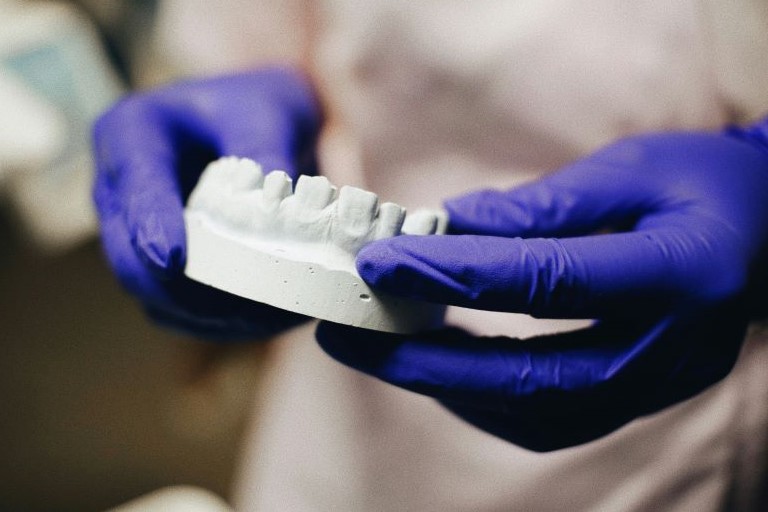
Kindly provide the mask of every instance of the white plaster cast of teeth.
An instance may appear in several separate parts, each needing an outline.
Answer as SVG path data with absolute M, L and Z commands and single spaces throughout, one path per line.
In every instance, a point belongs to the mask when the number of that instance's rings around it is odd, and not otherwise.
M 402 234 L 417 235 L 444 234 L 446 230 L 448 219 L 447 212 L 438 210 L 420 209 L 415 211 L 407 216 L 401 230 Z
M 190 197 L 185 212 L 187 239 L 187 258 L 186 275 L 195 280 L 246 298 L 321 319 L 380 331 L 407 333 L 436 327 L 442 324 L 445 306 L 395 297 L 370 289 L 358 275 L 355 266 L 355 258 L 360 249 L 370 241 L 404 234 L 442 234 L 447 224 L 447 213 L 431 210 L 419 210 L 407 216 L 403 207 L 393 203 L 380 203 L 376 194 L 346 185 L 339 190 L 323 177 L 300 176 L 293 194 L 289 175 L 279 170 L 264 176 L 259 165 L 251 160 L 225 156 L 207 167 Z

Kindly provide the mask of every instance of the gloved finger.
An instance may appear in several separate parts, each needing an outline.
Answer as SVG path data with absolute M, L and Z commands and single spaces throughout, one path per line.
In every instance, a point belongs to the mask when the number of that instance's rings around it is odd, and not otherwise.
M 122 284 L 145 303 L 148 313 L 157 321 L 181 331 L 215 340 L 232 340 L 262 338 L 303 322 L 306 317 L 258 303 L 246 300 L 187 279 L 182 275 L 162 280 L 157 279 L 141 260 L 139 255 L 133 251 L 127 228 L 121 216 L 113 215 L 102 219 L 102 236 L 107 255 Z
M 175 153 L 179 136 L 168 124 L 149 109 L 131 106 L 128 99 L 124 107 L 118 107 L 97 122 L 94 133 L 94 148 L 98 165 L 93 195 L 101 218 L 117 215 L 121 216 L 134 250 L 148 267 L 160 277 L 181 273 L 185 260 L 185 243 L 182 196 L 177 168 L 179 158 Z M 106 136 L 118 130 L 122 137 Z
M 743 319 L 723 321 L 723 316 L 712 310 L 696 318 L 669 317 L 644 319 L 628 325 L 626 321 L 601 323 L 584 330 L 522 341 L 506 338 L 478 338 L 454 329 L 405 336 L 373 332 L 321 322 L 317 330 L 317 341 L 327 353 L 344 364 L 399 387 L 436 398 L 462 417 L 484 429 L 522 446 L 538 450 L 550 450 L 591 440 L 615 429 L 634 418 L 651 413 L 690 397 L 724 377 L 735 362 L 746 325 Z M 711 343 L 713 333 L 717 342 Z
M 364 247 L 357 256 L 357 269 L 366 283 L 385 292 L 427 301 L 480 309 L 523 313 L 552 318 L 599 318 L 640 307 L 657 309 L 674 307 L 678 302 L 711 302 L 725 299 L 741 290 L 744 278 L 739 265 L 727 264 L 733 252 L 725 239 L 714 236 L 704 237 L 681 228 L 674 228 L 561 239 L 511 239 L 473 235 L 441 236 L 402 236 L 374 242 Z M 723 268 L 717 275 L 712 275 L 711 268 Z
M 102 244 L 110 264 L 124 288 L 143 299 L 158 299 L 163 302 L 167 294 L 162 284 L 164 280 L 158 280 L 139 255 L 134 249 L 135 242 L 131 238 L 123 215 L 119 212 L 106 212 L 101 214 L 100 224 Z
M 474 336 L 460 329 L 452 328 L 410 335 L 396 335 L 321 322 L 316 331 L 317 341 L 326 352 L 341 363 L 400 387 L 436 398 L 471 405 L 480 409 L 507 411 L 512 402 L 540 406 L 546 409 L 555 404 L 567 406 L 565 396 L 592 389 L 619 370 L 625 355 L 636 340 L 626 335 L 623 339 L 611 331 L 611 337 L 604 326 L 532 340 L 520 340 L 501 337 L 487 338 Z
M 605 228 L 613 228 L 630 223 L 653 206 L 658 206 L 659 194 L 654 192 L 654 184 L 649 172 L 644 172 L 653 164 L 646 161 L 643 145 L 628 139 L 612 145 L 537 181 L 509 190 L 482 190 L 445 201 L 445 208 L 449 211 L 450 232 L 460 234 L 479 234 L 510 237 L 557 237 L 583 235 Z
M 691 319 L 667 318 L 657 323 L 632 325 L 625 333 L 627 322 L 623 321 L 611 328 L 594 328 L 583 332 L 586 336 L 594 336 L 596 341 L 612 339 L 621 345 L 623 340 L 635 339 L 615 360 L 605 380 L 590 389 L 567 389 L 570 381 L 561 370 L 560 393 L 545 393 L 536 398 L 533 394 L 530 400 L 509 400 L 507 410 L 489 410 L 461 400 L 441 399 L 442 404 L 461 418 L 485 431 L 531 450 L 548 451 L 569 447 L 600 438 L 639 417 L 654 413 L 693 396 L 725 377 L 736 362 L 747 324 L 741 303 L 734 302 Z M 590 368 L 590 360 L 568 360 L 571 366 Z M 569 338 L 560 336 L 549 337 L 548 343 L 561 337 L 566 343 Z M 535 339 L 529 342 L 537 345 L 539 340 Z
M 476 339 L 460 331 L 446 331 L 411 337 L 389 335 L 355 330 L 322 322 L 317 328 L 317 339 L 323 349 L 339 362 L 399 387 L 436 398 L 447 408 L 467 422 L 491 434 L 531 450 L 546 451 L 577 445 L 600 437 L 618 428 L 645 411 L 634 398 L 620 391 L 614 403 L 608 404 L 599 398 L 595 383 L 604 378 L 610 365 L 609 347 L 600 347 L 600 336 L 595 336 L 596 346 L 591 350 L 575 335 L 561 335 L 564 352 L 557 354 L 558 344 L 543 340 Z M 598 366 L 590 358 L 592 354 L 600 354 Z
M 220 110 L 235 108 L 238 121 L 236 126 L 224 115 L 215 119 L 214 132 L 218 150 L 221 154 L 252 158 L 261 164 L 266 173 L 277 168 L 286 171 L 293 177 L 313 172 L 315 146 L 322 122 L 322 117 L 316 96 L 307 79 L 294 71 L 282 68 L 274 68 L 251 74 L 225 78 L 228 87 L 235 87 L 241 90 L 263 87 L 268 94 L 250 94 L 248 100 L 219 106 Z M 278 81 L 281 87 L 274 87 Z
M 527 449 L 538 452 L 547 452 L 575 446 L 603 437 L 642 415 L 642 411 L 635 410 L 637 404 L 628 398 L 607 408 L 604 403 L 596 404 L 582 402 L 583 407 L 578 413 L 551 411 L 535 413 L 527 411 L 523 414 L 503 413 L 476 408 L 443 400 L 441 404 L 464 421 L 486 432 Z
M 97 207 L 123 211 L 138 253 L 159 276 L 176 273 L 183 267 L 184 256 L 183 203 L 206 164 L 224 154 L 250 157 L 262 163 L 265 170 L 280 168 L 293 173 L 314 173 L 314 146 L 320 123 L 320 115 L 309 87 L 300 77 L 285 70 L 276 69 L 247 75 L 237 75 L 201 83 L 194 82 L 154 93 L 151 97 L 127 98 L 97 122 L 94 133 L 94 143 L 99 167 L 95 190 Z M 128 204 L 119 204 L 119 198 L 126 198 Z M 222 88 L 232 93 L 223 95 Z
M 277 67 L 205 80 L 182 83 L 154 92 L 150 102 L 161 118 L 168 121 L 171 129 L 184 135 L 177 140 L 177 153 L 179 144 L 191 139 L 197 146 L 204 140 L 213 156 L 208 160 L 221 156 L 247 157 L 258 161 L 266 172 L 278 168 L 295 176 L 301 169 L 301 160 L 314 145 L 322 121 L 317 99 L 306 78 L 289 69 Z

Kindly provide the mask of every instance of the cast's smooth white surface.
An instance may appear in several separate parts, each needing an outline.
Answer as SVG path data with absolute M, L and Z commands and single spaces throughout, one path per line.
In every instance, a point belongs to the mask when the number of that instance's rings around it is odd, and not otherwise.
M 404 208 L 393 203 L 380 204 L 376 194 L 353 187 L 342 187 L 340 191 L 324 177 L 300 176 L 293 194 L 290 179 L 283 171 L 275 171 L 265 176 L 253 160 L 225 157 L 209 165 L 203 173 L 189 200 L 185 213 L 188 255 L 185 273 L 192 279 L 246 298 L 324 320 L 382 331 L 404 333 L 441 326 L 445 306 L 395 297 L 372 290 L 359 276 L 355 267 L 355 256 L 364 245 L 374 240 L 395 236 L 402 233 L 424 235 L 444 232 L 448 219 L 444 212 L 421 210 L 407 216 Z

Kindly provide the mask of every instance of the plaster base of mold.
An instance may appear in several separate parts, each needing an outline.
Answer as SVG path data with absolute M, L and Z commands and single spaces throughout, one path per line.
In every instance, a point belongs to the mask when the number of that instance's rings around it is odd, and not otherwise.
M 192 279 L 242 297 L 312 317 L 352 326 L 380 331 L 405 334 L 440 327 L 443 323 L 446 306 L 396 297 L 372 290 L 357 274 L 325 265 L 314 256 L 310 245 L 304 252 L 305 259 L 297 257 L 296 245 L 282 246 L 279 241 L 261 241 L 257 243 L 234 236 L 218 228 L 198 212 L 186 211 L 185 216 L 187 235 L 187 262 L 185 274 Z

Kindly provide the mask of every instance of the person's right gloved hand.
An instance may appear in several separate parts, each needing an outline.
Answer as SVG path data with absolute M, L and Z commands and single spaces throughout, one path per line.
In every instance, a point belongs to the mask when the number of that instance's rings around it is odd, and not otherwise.
M 526 313 L 545 318 L 592 318 L 598 320 L 589 328 L 524 340 L 503 337 L 483 338 L 455 328 L 399 336 L 321 322 L 316 333 L 321 347 L 339 361 L 394 385 L 433 397 L 471 424 L 518 445 L 543 452 L 592 441 L 641 416 L 652 414 L 696 395 L 726 376 L 736 361 L 748 325 L 751 299 L 765 301 L 763 281 L 768 253 L 768 120 L 746 130 L 733 127 L 728 133 L 670 132 L 639 134 L 620 140 L 535 182 L 510 190 L 483 190 L 448 201 L 450 236 L 401 236 L 373 242 L 358 252 L 357 267 L 366 284 L 385 292 L 416 299 L 486 310 Z
M 223 339 L 263 337 L 301 322 L 301 316 L 236 297 L 192 281 L 182 274 L 187 256 L 182 206 L 206 164 L 224 155 L 252 158 L 261 164 L 265 172 L 277 169 L 286 170 L 292 177 L 315 172 L 314 149 L 321 122 L 321 114 L 313 91 L 303 76 L 289 69 L 273 68 L 254 72 L 203 80 L 184 82 L 146 93 L 130 96 L 117 104 L 97 121 L 94 131 L 94 148 L 97 171 L 94 194 L 105 252 L 121 283 L 141 300 L 150 315 L 157 321 L 203 337 Z

